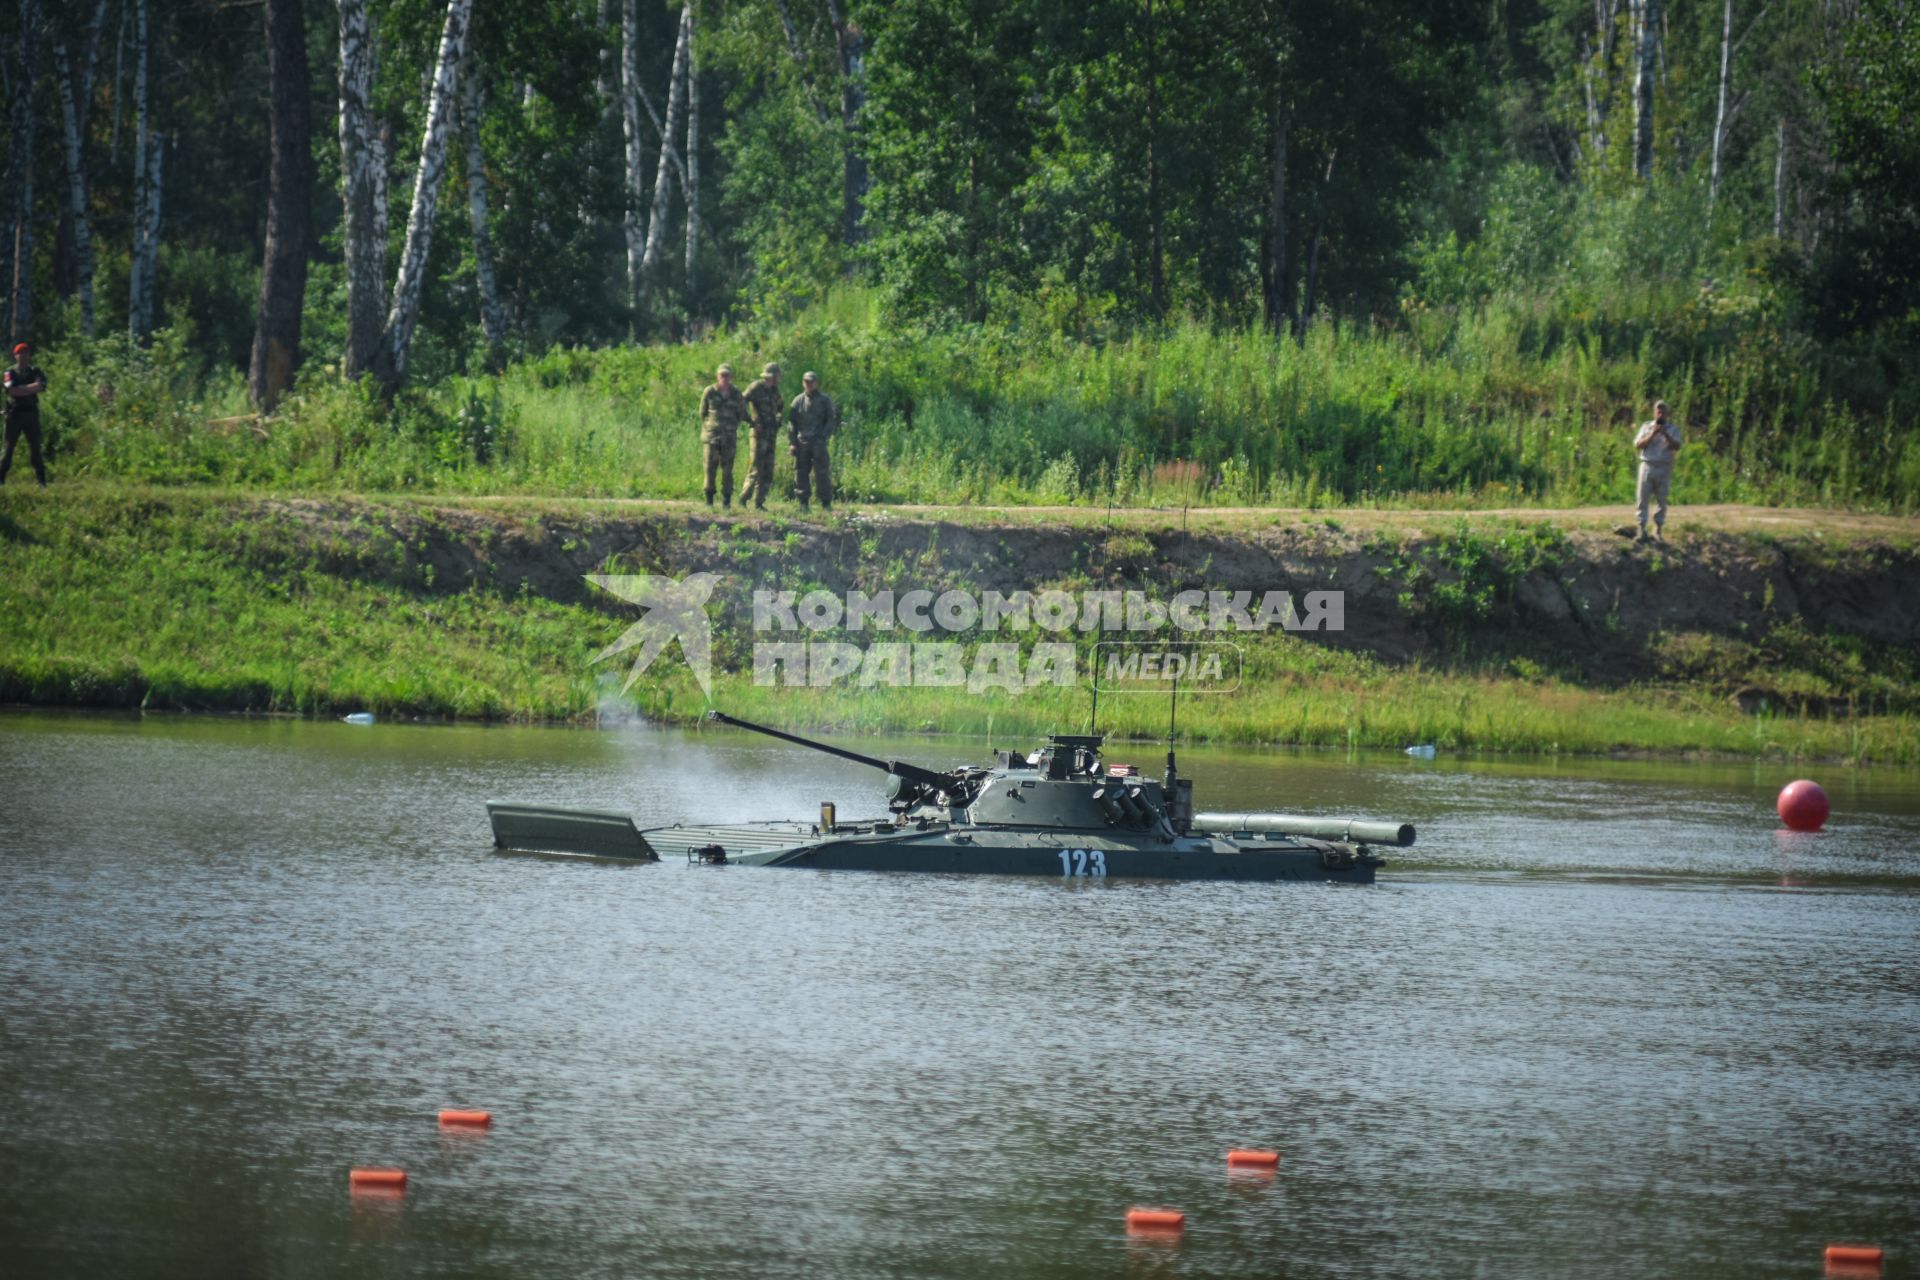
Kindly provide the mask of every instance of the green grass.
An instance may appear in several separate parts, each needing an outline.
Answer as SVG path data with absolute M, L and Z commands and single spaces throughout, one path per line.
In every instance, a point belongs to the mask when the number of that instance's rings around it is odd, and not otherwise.
M 721 360 L 747 371 L 775 358 L 794 374 L 817 367 L 846 412 L 834 464 L 842 491 L 860 500 L 967 504 L 1493 506 L 1631 502 L 1631 426 L 1655 394 L 1667 397 L 1690 436 L 1673 494 L 1679 504 L 1727 501 L 1832 505 L 1898 513 L 1920 511 L 1920 432 L 1892 412 L 1862 418 L 1828 393 L 1818 368 L 1686 292 L 1641 296 L 1626 310 L 1560 296 L 1411 311 L 1395 328 L 1319 325 L 1302 345 L 1264 333 L 1185 322 L 1108 341 L 976 327 L 930 333 L 887 324 L 871 294 L 849 287 L 786 324 L 753 323 L 683 346 L 550 351 L 491 376 L 408 390 L 389 408 L 316 361 L 275 418 L 253 424 L 235 376 L 197 381 L 180 335 L 164 333 L 149 352 L 115 338 L 45 354 L 59 397 L 47 406 L 64 473 L 142 482 L 543 496 L 686 497 L 699 490 L 698 395 Z
M 0 702 L 125 707 L 574 720 L 633 710 L 657 720 L 690 721 L 710 704 L 673 654 L 621 697 L 622 671 L 589 662 L 626 624 L 622 612 L 477 586 L 449 592 L 388 527 L 395 508 L 374 504 L 343 533 L 323 537 L 252 497 L 222 492 L 108 491 L 83 486 L 0 496 L 0 617 L 7 619 L 0 657 Z M 1902 763 L 1920 762 L 1920 718 L 1908 713 L 1840 719 L 1740 715 L 1722 695 L 1690 682 L 1601 691 L 1537 673 L 1388 664 L 1281 635 L 1248 642 L 1245 686 L 1236 693 L 1185 698 L 1181 733 L 1193 741 L 1395 748 L 1428 741 L 1448 751 L 1710 753 Z M 1085 725 L 1089 702 L 1084 690 L 794 689 L 754 685 L 733 633 L 715 641 L 724 659 L 710 703 L 747 717 L 818 730 L 992 733 L 1003 740 Z M 1150 741 L 1164 736 L 1165 701 L 1155 696 L 1103 696 L 1100 722 L 1109 732 Z M 1552 552 L 1552 540 L 1533 535 L 1519 544 L 1526 555 Z M 541 509 L 528 503 L 514 519 L 536 519 Z M 485 558 L 486 537 L 463 544 Z

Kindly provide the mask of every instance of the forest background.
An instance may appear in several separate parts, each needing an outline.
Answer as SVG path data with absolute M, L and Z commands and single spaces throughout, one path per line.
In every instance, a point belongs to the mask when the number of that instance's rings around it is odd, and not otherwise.
M 1679 490 L 1686 499 L 1819 503 L 1911 514 L 1920 493 L 1920 24 L 1907 0 L 1097 0 L 1069 5 L 1022 0 L 544 0 L 489 6 L 466 0 L 20 0 L 4 12 L 9 130 L 0 261 L 13 335 L 39 345 L 58 475 L 169 484 L 687 497 L 699 474 L 694 399 L 717 362 L 818 367 L 847 412 L 837 468 L 854 496 L 872 501 L 1484 505 L 1621 501 L 1631 493 L 1630 424 L 1664 394 L 1694 440 Z

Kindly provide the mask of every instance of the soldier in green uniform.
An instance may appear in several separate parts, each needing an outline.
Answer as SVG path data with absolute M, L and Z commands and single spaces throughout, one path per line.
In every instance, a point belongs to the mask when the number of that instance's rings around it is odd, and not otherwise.
M 820 388 L 818 375 L 810 370 L 803 375 L 803 392 L 792 401 L 787 416 L 791 453 L 795 460 L 796 476 L 795 494 L 803 511 L 808 508 L 810 472 L 816 482 L 820 504 L 824 510 L 831 510 L 832 490 L 828 443 L 839 424 L 839 409 Z
M 0 484 L 4 481 L 13 461 L 16 445 L 23 434 L 27 439 L 31 464 L 39 485 L 44 488 L 48 482 L 43 453 L 43 439 L 38 407 L 39 395 L 46 390 L 46 376 L 31 364 L 31 345 L 22 341 L 13 347 L 14 365 L 4 371 L 5 414 L 4 451 L 0 453 Z
M 767 498 L 772 491 L 776 444 L 782 413 L 780 390 L 781 367 L 776 363 L 764 365 L 762 376 L 745 389 L 744 398 L 749 408 L 752 437 L 752 454 L 747 480 L 740 495 L 743 505 L 751 496 L 757 509 L 764 510 Z
M 716 472 L 720 475 L 719 488 L 725 506 L 731 507 L 733 468 L 740 424 L 747 418 L 746 400 L 732 382 L 732 369 L 723 363 L 717 370 L 715 384 L 704 391 L 700 406 L 701 435 L 704 451 L 706 504 L 712 506 L 716 490 Z

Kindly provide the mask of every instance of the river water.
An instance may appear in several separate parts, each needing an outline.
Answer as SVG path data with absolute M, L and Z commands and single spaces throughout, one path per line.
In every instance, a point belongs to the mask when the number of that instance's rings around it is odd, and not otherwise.
M 1827 1242 L 1882 1244 L 1890 1278 L 1920 1273 L 1920 775 L 1819 767 L 1837 811 L 1826 834 L 1781 834 L 1770 801 L 1797 769 L 1740 764 L 1466 761 L 1192 750 L 1181 757 L 1204 807 L 1358 813 L 1416 821 L 1422 834 L 1370 887 L 1063 881 L 609 864 L 493 853 L 482 802 L 507 798 L 625 808 L 646 822 L 878 811 L 877 778 L 860 767 L 742 734 L 14 715 L 0 717 L 0 1273 L 8 1277 L 411 1276 L 510 1277 L 1798 1277 L 1818 1275 Z M 858 748 L 943 766 L 983 754 L 979 742 L 865 740 Z M 1178 1241 L 1129 1239 L 1122 1218 L 1135 1204 L 1183 1209 L 1189 1227 Z M 401 1199 L 350 1198 L 349 1167 L 402 1165 L 412 1181 Z M 1283 1152 L 1273 1178 L 1228 1177 L 1222 1153 L 1237 1144 Z M 440 1107 L 491 1109 L 490 1132 L 442 1134 Z M 1111 752 L 1158 771 L 1157 749 Z

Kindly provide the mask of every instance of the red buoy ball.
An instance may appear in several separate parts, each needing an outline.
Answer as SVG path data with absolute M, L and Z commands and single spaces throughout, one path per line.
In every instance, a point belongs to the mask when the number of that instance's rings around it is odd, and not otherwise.
M 1777 804 L 1778 814 L 1787 827 L 1797 831 L 1812 832 L 1822 829 L 1830 813 L 1830 803 L 1827 793 L 1818 783 L 1804 779 L 1791 782 L 1779 793 Z

